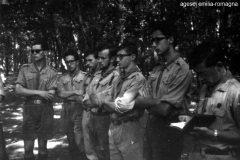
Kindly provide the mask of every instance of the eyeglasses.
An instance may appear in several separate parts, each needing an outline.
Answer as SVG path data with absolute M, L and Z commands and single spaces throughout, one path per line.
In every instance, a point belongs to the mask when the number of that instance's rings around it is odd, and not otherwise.
M 40 52 L 41 51 L 43 51 L 41 49 L 37 49 L 35 50 L 31 50 L 32 55 L 35 51 L 38 55 Z
M 122 60 L 123 58 L 123 57 L 127 56 L 131 56 L 131 54 L 126 54 L 122 55 L 124 54 L 115 55 L 117 56 L 115 57 L 120 59 L 118 60 Z
M 68 60 L 70 61 L 66 61 L 64 62 L 68 65 L 72 64 L 77 60 Z
M 152 38 L 151 42 L 154 43 L 155 41 L 155 44 L 159 44 L 157 43 L 164 39 L 165 39 L 169 38 L 166 36 L 164 37 L 158 37 Z

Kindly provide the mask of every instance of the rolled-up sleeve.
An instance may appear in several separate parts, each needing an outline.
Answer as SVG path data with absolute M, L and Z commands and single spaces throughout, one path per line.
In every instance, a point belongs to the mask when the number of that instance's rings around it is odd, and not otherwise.
M 117 97 L 115 100 L 115 111 L 117 111 L 119 113 L 123 113 L 133 109 L 135 103 L 135 99 L 138 94 L 139 90 L 141 89 L 145 82 L 146 81 L 144 77 L 142 76 L 136 76 L 132 81 L 132 83 L 128 85 L 128 87 L 122 97 Z

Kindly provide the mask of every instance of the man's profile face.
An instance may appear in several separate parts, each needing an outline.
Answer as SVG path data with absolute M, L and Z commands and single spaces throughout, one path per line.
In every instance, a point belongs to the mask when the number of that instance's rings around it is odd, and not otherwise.
M 206 67 L 205 62 L 203 62 L 201 63 L 195 67 L 194 66 L 193 70 L 197 75 L 199 81 L 200 79 L 200 81 L 202 85 L 205 84 L 210 87 L 213 87 L 214 86 L 219 82 L 220 78 L 219 73 L 216 66 L 210 67 Z
M 169 44 L 170 46 L 168 39 L 168 37 L 164 35 L 161 31 L 157 30 L 153 32 L 152 37 L 152 46 L 153 48 L 156 52 L 158 56 L 162 56 L 166 54 L 165 53 L 169 50 Z
M 101 70 L 107 69 L 111 63 L 111 61 L 109 57 L 109 49 L 104 49 L 106 50 L 102 50 L 102 51 L 98 53 L 98 60 L 99 66 Z
M 134 56 L 129 54 L 128 54 L 125 49 L 123 49 L 117 52 L 117 59 L 118 65 L 120 69 L 124 69 L 128 68 L 132 61 L 131 56 Z
M 93 56 L 95 55 L 90 54 L 92 55 L 88 55 L 86 58 L 86 67 L 91 70 L 93 70 L 97 67 L 98 63 L 97 59 Z
M 31 49 L 32 57 L 34 61 L 42 61 L 40 60 L 44 59 L 45 55 L 45 51 L 43 50 L 42 49 L 41 45 L 40 45 L 36 44 L 38 45 L 33 45 Z
M 65 62 L 67 66 L 68 71 L 70 72 L 74 72 L 76 69 L 78 65 L 78 61 L 74 59 L 76 58 L 72 55 L 69 55 L 65 57 Z

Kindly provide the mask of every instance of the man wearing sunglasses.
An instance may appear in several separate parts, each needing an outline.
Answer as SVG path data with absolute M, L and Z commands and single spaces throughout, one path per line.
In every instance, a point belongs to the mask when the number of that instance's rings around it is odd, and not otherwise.
M 222 47 L 218 43 L 210 42 L 203 42 L 194 49 L 189 58 L 189 64 L 196 74 L 198 78 L 205 87 L 200 91 L 201 98 L 198 105 L 197 112 L 200 114 L 215 115 L 216 117 L 215 121 L 208 127 L 196 127 L 192 134 L 195 140 L 195 144 L 193 152 L 188 159 L 193 160 L 210 160 L 214 159 L 225 160 L 239 160 L 240 158 L 240 112 L 240 83 L 233 77 L 231 73 L 226 66 L 224 62 L 225 62 L 224 52 L 220 48 Z
M 87 158 L 84 151 L 84 143 L 83 139 L 82 120 L 83 110 L 82 101 L 84 92 L 86 73 L 81 71 L 79 68 L 79 58 L 77 52 L 72 50 L 68 50 L 63 56 L 64 59 L 67 66 L 68 72 L 64 74 L 59 78 L 58 83 L 58 96 L 64 99 L 64 102 L 62 106 L 61 115 L 61 127 L 62 131 L 67 135 L 69 145 L 69 149 L 70 155 L 72 160 L 75 160 L 79 159 L 86 160 Z
M 23 65 L 19 73 L 16 83 L 16 88 L 15 90 L 17 94 L 21 95 L 26 97 L 23 110 L 23 118 L 22 133 L 22 137 L 24 141 L 24 148 L 25 152 L 24 159 L 27 160 L 35 160 L 33 152 L 34 146 L 34 142 L 38 137 L 38 160 L 46 160 L 48 155 L 47 154 L 47 141 L 53 138 L 53 115 L 54 115 L 52 102 L 57 86 L 57 71 L 53 68 L 46 64 L 46 56 L 48 48 L 46 41 L 40 40 L 35 40 L 31 48 L 32 58 L 32 63 L 30 64 Z
M 174 128 L 169 127 L 170 123 L 179 121 L 178 116 L 181 115 L 186 115 L 188 112 L 190 101 L 190 94 L 191 72 L 187 63 L 183 59 L 175 48 L 176 44 L 176 28 L 173 23 L 166 21 L 157 22 L 153 25 L 152 36 L 152 46 L 154 50 L 164 63 L 162 65 L 156 66 L 150 74 L 146 83 L 141 89 L 135 105 L 147 109 L 149 114 L 146 128 L 147 142 L 149 147 L 149 151 L 147 155 L 147 160 L 178 160 L 180 159 L 183 146 L 183 135 L 181 131 Z

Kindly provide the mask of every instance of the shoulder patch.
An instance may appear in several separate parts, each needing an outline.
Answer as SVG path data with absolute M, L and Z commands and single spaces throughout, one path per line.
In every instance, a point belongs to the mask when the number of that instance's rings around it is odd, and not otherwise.
M 31 65 L 29 64 L 24 64 L 20 67 L 22 68 L 25 67 L 29 67 Z

